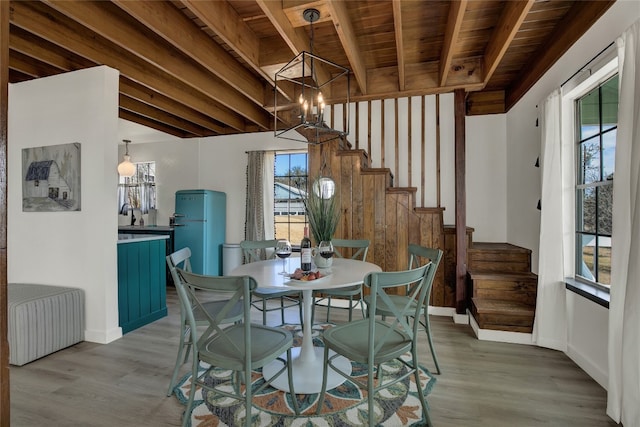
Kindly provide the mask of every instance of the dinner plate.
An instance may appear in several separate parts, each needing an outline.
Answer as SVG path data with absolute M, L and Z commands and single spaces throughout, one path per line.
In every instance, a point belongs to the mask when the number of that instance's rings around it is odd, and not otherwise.
M 330 275 L 332 274 L 330 272 L 326 273 L 321 271 L 322 275 L 322 277 L 321 278 L 309 281 L 301 280 L 292 278 L 290 274 L 289 276 L 290 282 L 302 284 L 312 283 L 320 281 L 322 281 Z M 313 271 L 317 273 L 318 270 Z

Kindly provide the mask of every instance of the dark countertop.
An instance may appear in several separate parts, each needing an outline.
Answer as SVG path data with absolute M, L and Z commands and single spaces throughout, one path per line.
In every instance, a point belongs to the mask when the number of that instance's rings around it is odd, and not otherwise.
M 170 226 L 132 226 L 118 226 L 118 231 L 121 232 L 147 232 L 151 233 L 156 232 L 169 232 L 174 230 L 174 228 Z

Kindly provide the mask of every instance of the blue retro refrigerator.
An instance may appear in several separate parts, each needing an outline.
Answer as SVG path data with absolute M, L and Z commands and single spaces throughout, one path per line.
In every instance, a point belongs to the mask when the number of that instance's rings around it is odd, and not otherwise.
M 190 261 L 193 273 L 218 276 L 222 274 L 222 247 L 225 242 L 226 216 L 226 194 L 222 192 L 200 189 L 194 190 L 180 190 L 176 192 L 175 202 L 174 245 L 175 251 L 189 246 L 192 254 Z

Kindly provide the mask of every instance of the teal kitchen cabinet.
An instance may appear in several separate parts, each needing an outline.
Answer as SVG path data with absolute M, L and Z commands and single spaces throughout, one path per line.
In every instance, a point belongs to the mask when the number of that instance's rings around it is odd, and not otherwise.
M 119 324 L 124 334 L 161 318 L 167 316 L 166 299 L 166 240 L 169 236 L 145 236 L 129 234 L 118 234 L 118 294 Z

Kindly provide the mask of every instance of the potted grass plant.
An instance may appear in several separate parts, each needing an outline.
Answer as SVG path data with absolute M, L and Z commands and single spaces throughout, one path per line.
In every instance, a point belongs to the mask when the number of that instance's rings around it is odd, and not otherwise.
M 313 183 L 310 190 L 303 198 L 304 203 L 312 236 L 317 246 L 322 242 L 330 242 L 337 228 L 340 215 L 340 208 L 338 199 L 335 194 L 335 184 L 331 178 L 323 177 L 318 177 Z M 330 267 L 332 258 L 325 259 L 318 254 L 313 256 L 317 267 Z

